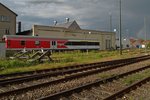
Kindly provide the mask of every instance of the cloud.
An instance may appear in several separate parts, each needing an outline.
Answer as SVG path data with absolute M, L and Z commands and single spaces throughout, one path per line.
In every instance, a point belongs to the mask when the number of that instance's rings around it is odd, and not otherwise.
M 110 16 L 109 14 L 111 11 L 112 15 L 112 19 L 113 27 L 118 29 L 119 25 L 119 0 L 1 0 L 1 2 L 8 6 L 11 9 L 19 15 L 17 20 L 20 20 L 27 24 L 30 24 L 29 27 L 32 24 L 47 24 L 45 25 L 53 24 L 53 20 L 57 20 L 59 23 L 64 22 L 65 18 L 65 17 L 69 17 L 71 21 L 72 20 L 76 20 L 79 24 L 81 28 L 95 29 L 98 30 L 109 31 L 109 20 Z M 144 25 L 144 16 L 150 16 L 149 8 L 150 0 L 122 0 L 122 32 L 124 35 L 126 31 L 128 28 L 130 36 L 137 36 L 136 32 L 137 33 L 140 33 Z M 150 26 L 148 23 L 147 27 L 149 27 Z M 146 30 L 149 32 L 150 30 Z M 149 17 L 148 20 L 150 19 Z M 138 37 L 140 36 L 139 34 Z
M 61 4 L 65 2 L 65 0 L 28 0 L 27 3 L 32 4 L 43 4 L 44 3 L 49 4 L 53 3 L 54 4 Z

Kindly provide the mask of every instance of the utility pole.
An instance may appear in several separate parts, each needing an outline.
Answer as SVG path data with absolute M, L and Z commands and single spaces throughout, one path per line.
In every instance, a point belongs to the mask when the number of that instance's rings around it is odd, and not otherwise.
M 121 35 L 122 29 L 122 24 L 121 19 L 122 21 L 121 15 L 122 11 L 121 13 L 121 0 L 119 2 L 119 4 L 120 8 L 119 6 L 120 11 L 120 15 L 119 28 L 119 36 L 120 40 L 119 38 L 120 50 L 120 55 L 122 55 L 122 33 Z
M 147 30 L 146 21 L 146 17 L 144 17 L 144 25 L 145 37 L 145 54 L 147 54 Z
M 112 32 L 112 13 L 110 11 L 109 14 L 110 20 L 109 18 L 110 22 L 109 25 L 110 23 L 110 32 Z

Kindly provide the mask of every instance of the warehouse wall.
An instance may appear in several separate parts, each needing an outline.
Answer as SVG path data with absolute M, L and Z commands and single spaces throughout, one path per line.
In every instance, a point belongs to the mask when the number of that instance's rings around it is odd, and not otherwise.
M 47 26 L 38 25 L 34 25 L 32 29 L 33 29 L 33 34 L 31 35 L 36 36 L 36 35 L 46 37 L 59 38 L 74 39 L 85 40 L 98 41 L 100 42 L 100 46 L 101 50 L 105 50 L 109 48 L 106 46 L 109 46 L 115 48 L 115 33 L 113 32 L 96 31 L 94 30 L 71 30 L 64 28 L 57 27 Z

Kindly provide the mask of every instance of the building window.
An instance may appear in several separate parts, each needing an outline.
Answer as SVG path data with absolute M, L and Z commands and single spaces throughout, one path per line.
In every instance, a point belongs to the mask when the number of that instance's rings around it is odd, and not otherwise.
M 7 22 L 9 22 L 10 21 L 10 17 L 8 16 L 0 15 L 0 21 Z
M 24 46 L 25 45 L 25 41 L 21 41 L 21 45 Z
M 9 29 L 6 29 L 5 32 L 6 35 L 9 35 Z

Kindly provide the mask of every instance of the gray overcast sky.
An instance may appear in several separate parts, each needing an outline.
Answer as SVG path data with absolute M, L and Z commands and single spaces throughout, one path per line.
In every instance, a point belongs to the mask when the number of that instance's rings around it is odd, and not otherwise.
M 18 14 L 17 20 L 21 22 L 22 20 L 23 30 L 28 29 L 30 29 L 33 24 L 52 25 L 53 25 L 53 21 L 56 20 L 60 23 L 64 22 L 66 17 L 69 17 L 71 21 L 75 19 L 82 29 L 89 29 L 105 31 L 109 31 L 110 27 L 109 22 L 110 14 L 111 12 L 112 18 L 112 23 L 113 29 L 118 29 L 119 25 L 119 0 L 0 0 L 1 4 L 2 3 Z M 122 0 L 122 26 L 123 30 L 122 32 L 123 36 L 127 36 L 134 37 L 143 38 L 144 40 L 144 17 L 146 17 L 147 34 L 148 36 L 146 37 L 150 38 L 150 28 L 149 30 L 150 24 L 150 10 L 149 12 L 150 6 L 150 0 Z

